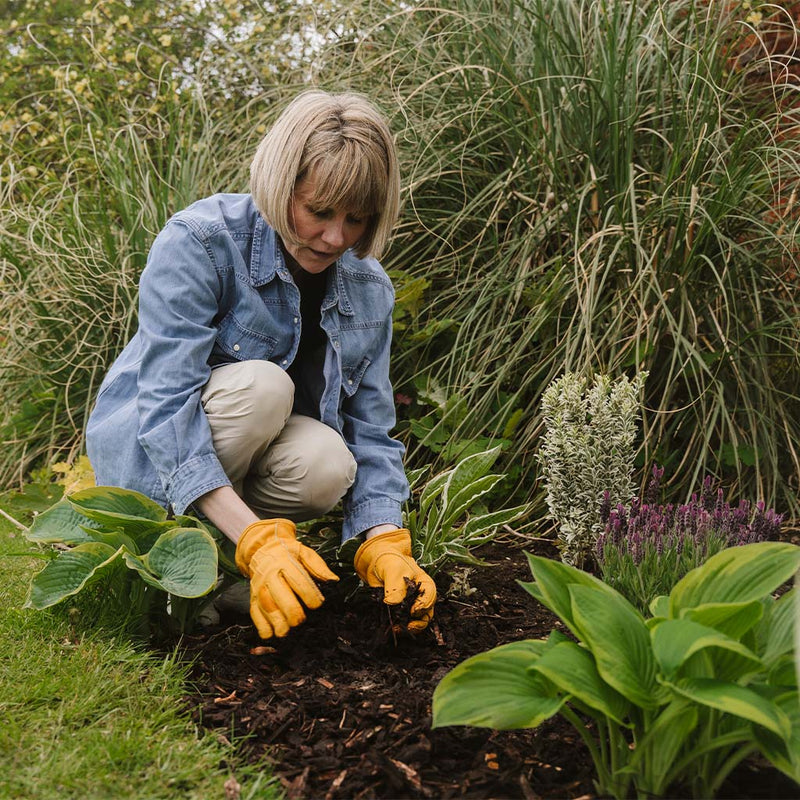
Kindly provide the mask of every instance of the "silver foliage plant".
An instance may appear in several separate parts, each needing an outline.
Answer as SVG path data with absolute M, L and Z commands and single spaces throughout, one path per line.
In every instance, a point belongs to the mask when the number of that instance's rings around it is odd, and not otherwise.
M 580 568 L 592 550 L 603 527 L 600 510 L 604 492 L 608 491 L 613 504 L 629 502 L 634 493 L 633 472 L 637 426 L 640 416 L 640 394 L 647 376 L 645 371 L 631 380 L 624 376 L 614 381 L 607 375 L 596 374 L 590 387 L 586 378 L 568 372 L 548 385 L 542 397 L 542 415 L 545 428 L 538 456 L 546 486 L 546 500 L 550 516 L 557 524 L 562 561 Z

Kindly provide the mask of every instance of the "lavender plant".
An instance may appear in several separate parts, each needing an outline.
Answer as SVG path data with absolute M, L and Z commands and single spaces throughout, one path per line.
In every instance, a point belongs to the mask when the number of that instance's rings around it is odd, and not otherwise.
M 694 493 L 689 502 L 681 505 L 658 503 L 660 484 L 664 470 L 655 465 L 642 498 L 633 498 L 628 507 L 620 502 L 614 508 L 609 491 L 605 492 L 600 512 L 605 528 L 596 541 L 594 553 L 604 581 L 616 589 L 643 613 L 647 612 L 653 599 L 668 592 L 683 576 L 725 548 L 776 539 L 783 517 L 760 501 L 754 505 L 743 498 L 735 508 L 726 502 L 722 488 L 714 489 L 711 476 L 705 478 L 699 495 Z
M 563 562 L 581 568 L 605 526 L 600 514 L 604 493 L 616 504 L 629 501 L 634 491 L 632 477 L 635 452 L 634 447 L 639 410 L 639 395 L 648 373 L 642 373 L 631 380 L 624 376 L 615 381 L 604 375 L 596 375 L 592 386 L 587 388 L 587 379 L 568 372 L 550 384 L 542 396 L 542 411 L 545 428 L 538 457 L 546 484 L 549 515 L 559 526 L 558 534 Z

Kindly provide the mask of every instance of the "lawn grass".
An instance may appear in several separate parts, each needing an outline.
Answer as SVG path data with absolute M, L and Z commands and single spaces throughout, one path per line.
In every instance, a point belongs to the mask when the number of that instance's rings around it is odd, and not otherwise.
M 0 591 L 0 800 L 68 798 L 159 800 L 172 798 L 209 800 L 226 798 L 224 783 L 233 775 L 242 786 L 240 798 L 273 800 L 281 795 L 280 787 L 270 780 L 269 773 L 237 765 L 233 746 L 211 735 L 200 736 L 181 703 L 187 672 L 175 656 L 158 656 L 134 645 L 126 635 L 105 628 L 83 631 L 81 621 L 62 611 L 35 611 L 22 608 L 31 574 L 41 566 L 36 549 L 9 523 L 0 519 L 0 558 L 4 575 Z

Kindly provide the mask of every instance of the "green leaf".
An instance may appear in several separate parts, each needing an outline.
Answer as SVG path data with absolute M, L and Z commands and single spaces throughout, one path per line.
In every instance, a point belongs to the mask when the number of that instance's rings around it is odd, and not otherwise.
M 695 653 L 706 648 L 722 648 L 742 656 L 750 662 L 753 668 L 763 667 L 761 660 L 751 651 L 741 643 L 712 628 L 701 625 L 688 619 L 667 620 L 656 626 L 651 632 L 653 652 L 660 667 L 665 676 L 671 679 L 687 659 Z
M 85 542 L 67 551 L 61 553 L 57 558 L 50 562 L 32 579 L 28 596 L 25 606 L 37 609 L 47 608 L 77 593 L 86 586 L 108 574 L 123 549 L 116 549 L 101 542 Z
M 455 495 L 444 495 L 445 501 L 441 526 L 444 530 L 448 529 L 456 522 L 463 517 L 479 498 L 487 494 L 503 477 L 499 475 L 487 475 L 472 482 L 466 486 Z
M 80 513 L 104 527 L 123 530 L 126 534 L 135 538 L 152 535 L 177 526 L 177 521 L 167 520 L 167 511 L 147 497 L 137 492 L 116 487 L 100 486 L 80 491 L 68 496 L 67 501 Z
M 596 662 L 598 671 L 604 680 L 626 698 L 641 708 L 655 708 L 659 703 L 659 687 L 656 681 L 656 665 L 651 646 L 650 635 L 642 617 L 630 603 L 622 597 L 593 586 L 573 584 L 568 587 L 580 636 L 589 647 Z
M 669 597 L 665 595 L 658 595 L 650 602 L 649 609 L 651 614 L 655 617 L 667 617 L 669 613 Z
M 531 507 L 530 504 L 527 504 L 501 510 L 473 516 L 468 519 L 463 529 L 463 534 L 464 538 L 469 539 L 476 535 L 485 531 L 490 531 L 509 523 L 523 516 L 529 512 Z
M 622 597 L 615 590 L 590 574 L 556 560 L 526 553 L 530 567 L 535 579 L 535 594 L 532 585 L 520 582 L 522 586 L 560 618 L 575 635 L 581 637 L 581 633 L 575 625 L 573 618 L 572 603 L 569 588 L 573 585 L 580 585 L 597 588 L 611 596 Z
M 140 557 L 127 552 L 123 555 L 129 568 L 136 570 L 147 583 L 176 596 L 190 598 L 202 596 L 213 588 L 217 579 L 217 547 L 212 537 L 204 530 L 185 528 L 173 528 L 160 536 L 148 553 Z
M 795 629 L 798 624 L 796 602 L 798 594 L 796 587 L 784 594 L 774 603 L 766 620 L 767 628 L 766 646 L 763 655 L 763 659 L 767 664 L 771 664 L 784 654 L 789 653 L 793 650 L 794 644 Z
M 686 678 L 674 683 L 666 682 L 669 687 L 680 694 L 698 703 L 747 720 L 763 727 L 787 741 L 791 738 L 791 723 L 785 712 L 771 699 L 759 693 L 755 687 L 747 687 L 711 678 Z
M 153 521 L 164 521 L 167 517 L 166 510 L 148 497 L 138 492 L 111 486 L 97 486 L 77 492 L 69 496 L 70 502 L 82 513 L 88 515 L 88 511 L 99 512 L 106 512 L 112 515 L 132 516 L 139 517 Z
M 640 782 L 645 775 L 651 777 L 647 784 L 641 783 L 637 785 L 640 792 L 657 797 L 664 796 L 668 788 L 666 784 L 671 770 L 688 737 L 697 726 L 699 716 L 697 708 L 682 698 L 673 701 L 662 710 L 647 730 L 644 736 L 636 742 L 636 747 L 629 761 L 622 771 L 639 777 Z
M 794 575 L 800 566 L 800 547 L 788 543 L 774 542 L 762 542 L 742 546 L 726 548 L 713 556 L 699 567 L 692 570 L 677 583 L 670 594 L 670 616 L 677 618 L 682 610 L 707 604 L 732 603 L 743 603 L 759 599 L 769 594 Z
M 90 540 L 104 543 L 116 549 L 123 547 L 132 553 L 139 553 L 140 551 L 135 540 L 118 530 L 112 530 L 94 529 L 83 526 Z
M 754 735 L 762 753 L 773 765 L 795 781 L 800 783 L 800 697 L 797 691 L 792 691 L 777 697 L 774 702 L 790 721 L 791 725 L 791 734 L 788 740 L 777 736 L 763 728 L 757 727 L 753 729 Z
M 74 509 L 66 499 L 57 503 L 36 517 L 25 535 L 30 541 L 42 543 L 60 543 L 72 545 L 92 541 L 85 528 L 100 527 Z
M 532 728 L 559 712 L 564 702 L 563 698 L 553 697 L 541 677 L 531 673 L 528 669 L 548 646 L 546 641 L 526 640 L 501 646 L 467 659 L 452 670 L 438 683 L 433 696 L 433 728 L 451 725 L 463 725 L 501 729 Z
M 469 456 L 462 460 L 451 470 L 444 489 L 444 500 L 445 508 L 463 490 L 478 479 L 483 478 L 493 465 L 500 453 L 502 448 L 498 446 Z
M 444 486 L 450 473 L 444 472 L 432 477 L 426 484 L 421 493 L 419 503 L 419 512 L 421 519 L 436 498 L 440 496 L 444 490 Z
M 622 725 L 626 725 L 625 718 L 630 706 L 627 700 L 602 679 L 597 669 L 594 658 L 588 651 L 571 641 L 562 641 L 546 651 L 529 669 L 539 672 L 565 693 L 573 696 L 594 710 Z
M 749 602 L 731 603 L 709 603 L 682 611 L 680 616 L 694 621 L 700 624 L 717 630 L 735 639 L 739 640 L 758 623 L 763 614 L 763 606 L 760 600 L 754 600 Z

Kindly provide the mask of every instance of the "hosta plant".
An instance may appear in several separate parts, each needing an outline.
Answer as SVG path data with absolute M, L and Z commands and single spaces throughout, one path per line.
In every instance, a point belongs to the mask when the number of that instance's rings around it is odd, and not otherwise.
M 624 376 L 613 381 L 608 375 L 596 375 L 590 387 L 582 376 L 569 372 L 549 384 L 542 397 L 542 414 L 545 427 L 538 456 L 547 491 L 546 498 L 550 517 L 557 523 L 562 559 L 573 566 L 583 566 L 604 526 L 600 514 L 604 493 L 608 493 L 614 504 L 628 502 L 633 495 L 634 444 L 640 412 L 639 396 L 646 378 L 646 372 L 631 380 Z
M 445 676 L 433 692 L 433 726 L 464 725 L 503 729 L 532 728 L 559 713 L 576 728 L 595 762 L 598 793 L 619 798 L 665 796 L 712 797 L 738 762 L 757 751 L 794 780 L 800 780 L 800 706 L 794 660 L 795 592 L 792 588 L 777 599 L 772 594 L 800 568 L 800 547 L 787 543 L 763 542 L 724 549 L 680 580 L 667 596 L 655 598 L 649 615 L 643 616 L 623 596 L 596 577 L 555 560 L 528 555 L 534 581 L 521 585 L 565 624 L 576 640 L 554 630 L 546 640 L 528 640 L 507 644 L 468 659 Z
M 437 474 L 427 480 L 418 492 L 413 492 L 412 502 L 404 513 L 404 525 L 410 531 L 414 556 L 423 568 L 434 574 L 449 562 L 472 564 L 480 563 L 472 553 L 473 549 L 492 540 L 502 526 L 522 517 L 529 509 L 528 504 L 509 507 L 491 508 L 490 493 L 505 476 L 490 471 L 502 448 L 497 446 L 462 459 L 453 467 Z M 412 490 L 422 479 L 425 469 L 411 473 Z
M 168 609 L 171 624 L 181 630 L 186 628 L 200 604 L 191 602 L 209 593 L 216 585 L 219 565 L 235 571 L 220 550 L 215 539 L 217 532 L 195 518 L 184 514 L 169 519 L 166 510 L 150 499 L 136 492 L 114 487 L 101 486 L 82 490 L 67 496 L 35 518 L 25 537 L 34 542 L 54 545 L 56 554 L 32 580 L 26 606 L 38 609 L 50 607 L 93 586 L 102 585 L 116 601 L 144 620 Z

